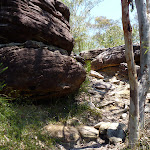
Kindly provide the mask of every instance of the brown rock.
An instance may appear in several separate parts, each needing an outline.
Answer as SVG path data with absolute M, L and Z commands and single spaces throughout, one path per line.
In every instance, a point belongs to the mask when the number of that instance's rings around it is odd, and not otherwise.
M 107 75 L 108 76 L 115 76 L 115 75 L 118 71 L 119 70 L 119 66 L 113 66 L 109 67 L 106 67 L 99 70 L 99 72 L 101 72 Z M 105 78 L 106 80 L 108 79 L 106 78 Z
M 126 62 L 125 53 L 125 45 L 121 46 L 110 48 L 103 52 L 94 59 L 91 63 L 91 69 L 94 70 L 98 70 L 106 67 L 115 66 L 119 66 L 120 63 Z M 133 46 L 135 57 L 135 62 L 139 62 L 140 60 L 140 47 L 136 45 L 134 46 Z
M 92 60 L 97 56 L 106 50 L 108 49 L 106 48 L 102 48 L 100 49 L 88 50 L 80 52 L 80 54 L 78 54 L 86 60 Z
M 10 47 L 6 47 L 0 48 L 0 59 L 4 66 L 8 66 L 8 69 L 2 74 L 0 74 L 2 80 L 5 80 L 8 87 L 11 87 L 18 90 L 23 91 L 28 94 L 29 93 L 41 95 L 47 95 L 50 97 L 59 97 L 67 95 L 73 92 L 79 88 L 81 84 L 85 79 L 86 73 L 81 64 L 76 62 L 77 61 L 69 56 L 63 55 L 57 50 L 53 51 L 50 51 L 47 47 L 31 48 L 22 47 L 16 46 L 12 46 Z
M 63 49 L 67 50 L 69 54 L 70 54 L 73 48 L 73 38 L 70 32 L 69 19 L 70 13 L 68 7 L 58 0 L 47 0 L 49 1 L 41 0 L 23 0 L 25 1 L 19 0 L 1 0 L 0 5 L 1 5 L 0 14 L 0 43 L 20 42 L 24 42 L 28 40 L 33 40 L 40 41 L 47 44 L 56 46 Z
M 119 66 L 119 73 L 118 71 L 119 75 L 126 77 L 127 79 L 128 77 L 128 70 L 127 63 L 121 63 Z M 140 66 L 136 65 L 135 65 L 138 77 L 140 74 Z
M 50 124 L 46 126 L 45 125 L 43 132 L 43 134 L 46 134 L 50 136 L 51 137 L 60 139 L 62 142 L 68 142 L 66 143 L 70 142 L 75 143 L 79 140 L 80 136 L 77 129 L 76 128 L 71 126 L 55 125 Z

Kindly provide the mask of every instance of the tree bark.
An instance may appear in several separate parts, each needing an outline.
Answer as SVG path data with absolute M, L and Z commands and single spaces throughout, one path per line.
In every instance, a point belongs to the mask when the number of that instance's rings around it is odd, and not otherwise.
M 150 0 L 146 0 L 147 4 L 147 10 L 146 8 L 146 4 L 144 0 L 135 0 L 137 10 L 139 26 L 140 42 L 140 48 L 141 46 L 140 53 L 140 65 L 141 69 L 140 73 L 141 73 L 140 79 L 139 90 L 139 103 L 140 127 L 142 130 L 144 127 L 144 116 L 145 102 L 146 96 L 150 86 L 150 49 L 150 39 L 149 22 L 149 16 L 148 18 L 150 11 Z
M 139 97 L 138 86 L 137 75 L 134 60 L 133 48 L 132 43 L 132 28 L 130 23 L 129 14 L 129 4 L 127 0 L 122 0 L 122 21 L 124 33 L 125 47 L 126 59 L 128 66 L 128 72 L 130 87 L 130 102 L 129 119 L 129 144 L 131 148 L 133 148 L 139 139 Z

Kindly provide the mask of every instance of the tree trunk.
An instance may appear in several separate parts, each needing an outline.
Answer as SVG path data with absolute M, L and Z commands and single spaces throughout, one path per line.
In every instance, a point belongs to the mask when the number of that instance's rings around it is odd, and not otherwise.
M 140 128 L 143 129 L 144 127 L 144 116 L 145 102 L 146 96 L 150 86 L 150 49 L 150 39 L 149 22 L 149 18 L 148 16 L 150 12 L 149 11 L 150 4 L 150 0 L 146 0 L 147 2 L 147 11 L 146 9 L 146 5 L 144 0 L 135 0 L 138 16 L 139 27 L 140 41 L 140 47 L 141 45 L 140 54 L 140 62 L 141 72 L 139 88 L 139 104 L 140 122 Z
M 133 148 L 139 139 L 139 99 L 138 86 L 137 75 L 135 67 L 133 50 L 132 41 L 132 28 L 130 23 L 129 14 L 129 4 L 127 0 L 122 0 L 122 22 L 123 26 L 125 43 L 126 59 L 128 66 L 128 72 L 130 87 L 130 102 L 129 119 L 129 145 Z

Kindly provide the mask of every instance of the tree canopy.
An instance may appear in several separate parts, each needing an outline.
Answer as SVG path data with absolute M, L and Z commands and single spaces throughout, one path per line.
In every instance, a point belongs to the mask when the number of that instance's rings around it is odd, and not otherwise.
M 92 0 L 94 1 L 86 0 L 61 0 L 69 7 L 71 16 L 70 17 L 70 21 L 71 31 L 75 41 L 74 52 L 78 53 L 84 50 L 94 49 L 99 48 L 106 47 L 104 48 L 111 47 L 112 47 L 124 44 L 124 40 L 123 31 L 121 23 L 121 20 L 117 20 L 109 19 L 104 16 L 101 16 L 97 13 L 98 17 L 93 17 L 91 14 L 91 10 L 101 2 L 104 0 Z M 138 28 L 137 21 L 133 26 L 133 43 L 135 43 L 139 42 Z

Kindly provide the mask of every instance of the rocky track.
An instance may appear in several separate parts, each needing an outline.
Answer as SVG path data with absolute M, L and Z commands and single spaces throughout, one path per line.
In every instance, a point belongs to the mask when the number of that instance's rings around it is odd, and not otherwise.
M 130 90 L 129 84 L 127 79 L 123 78 L 122 79 L 120 75 L 109 75 L 104 72 L 100 72 L 100 75 L 101 73 L 103 79 L 97 78 L 98 77 L 89 76 L 90 83 L 88 93 L 82 93 L 77 99 L 79 103 L 87 103 L 91 109 L 96 110 L 94 111 L 100 110 L 101 114 L 101 117 L 94 116 L 96 117 L 90 116 L 88 117 L 88 121 L 86 125 L 91 126 L 93 126 L 99 122 L 104 122 L 121 123 L 126 124 L 126 130 L 128 126 L 129 110 L 129 102 L 130 104 L 129 97 L 129 88 Z M 106 142 L 100 138 L 98 138 L 97 141 L 90 141 L 86 142 L 86 141 L 79 142 L 71 149 L 74 150 L 81 150 L 79 149 L 86 150 L 117 150 L 124 149 L 126 146 L 128 141 L 126 139 L 124 143 L 111 144 Z M 141 131 L 144 133 L 143 139 L 142 137 L 141 142 L 145 141 L 148 142 L 150 141 L 150 111 L 150 98 L 149 94 L 148 94 L 146 102 L 145 114 L 145 118 L 146 122 L 145 131 Z M 61 149 L 67 149 L 61 145 L 57 146 Z

